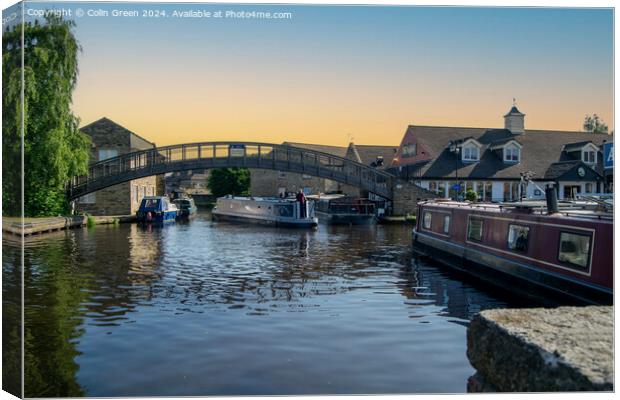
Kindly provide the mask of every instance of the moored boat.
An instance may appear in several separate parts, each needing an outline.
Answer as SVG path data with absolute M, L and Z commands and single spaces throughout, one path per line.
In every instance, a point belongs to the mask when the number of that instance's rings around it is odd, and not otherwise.
M 540 299 L 551 297 L 584 304 L 611 304 L 613 300 L 613 214 L 608 210 L 602 209 L 600 204 L 586 203 L 557 205 L 555 198 L 550 194 L 554 198 L 546 203 L 540 202 L 501 204 L 486 204 L 449 201 L 426 201 L 418 204 L 418 218 L 413 234 L 413 248 L 416 253 L 430 257 L 442 263 L 519 294 Z
M 308 196 L 308 199 L 315 200 L 315 205 L 316 213 L 320 220 L 324 220 L 329 224 L 360 225 L 373 224 L 376 220 L 376 206 L 374 202 L 368 199 L 351 197 L 339 194 L 333 195 L 320 195 Z
M 304 209 L 301 207 L 301 203 L 291 199 L 229 196 L 217 198 L 215 207 L 212 212 L 214 220 L 255 223 L 283 227 L 308 228 L 317 226 L 318 221 L 314 214 L 314 201 L 306 201 Z
M 177 218 L 182 219 L 186 219 L 193 218 L 197 212 L 197 208 L 195 204 L 193 199 L 189 197 L 180 197 L 173 201 L 174 205 L 176 206 L 178 210 L 177 214 Z
M 168 198 L 164 196 L 147 196 L 143 198 L 136 215 L 138 222 L 153 223 L 160 223 L 174 221 L 177 215 L 178 210 L 176 206 L 168 200 Z

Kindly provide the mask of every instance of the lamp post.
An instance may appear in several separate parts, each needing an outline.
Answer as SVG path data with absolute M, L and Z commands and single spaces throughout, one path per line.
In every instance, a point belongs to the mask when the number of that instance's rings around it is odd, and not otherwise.
M 451 151 L 453 151 L 455 155 L 455 184 L 456 200 L 458 200 L 459 196 L 460 186 L 458 180 L 458 161 L 461 148 L 458 145 L 458 141 L 454 140 L 455 141 L 450 141 L 450 147 Z

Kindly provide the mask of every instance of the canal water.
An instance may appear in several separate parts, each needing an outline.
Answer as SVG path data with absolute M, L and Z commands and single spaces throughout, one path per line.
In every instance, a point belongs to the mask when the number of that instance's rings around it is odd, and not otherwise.
M 148 230 L 129 223 L 58 232 L 28 239 L 25 246 L 25 321 L 26 397 L 67 396 L 239 395 L 402 393 L 465 393 L 467 378 L 475 372 L 466 358 L 466 328 L 473 314 L 488 308 L 523 306 L 500 293 L 491 291 L 428 261 L 416 260 L 411 253 L 411 226 L 372 226 L 340 227 L 321 225 L 314 231 L 288 230 L 212 222 L 206 213 L 191 221 Z M 19 246 L 5 235 L 3 242 L 3 273 L 5 298 L 19 292 Z M 11 324 L 18 314 L 5 299 L 4 324 Z M 18 339 L 9 333 L 4 335 L 5 349 Z

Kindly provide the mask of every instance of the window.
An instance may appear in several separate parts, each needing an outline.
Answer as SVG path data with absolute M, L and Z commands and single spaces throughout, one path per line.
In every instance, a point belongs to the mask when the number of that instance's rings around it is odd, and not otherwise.
M 518 187 L 519 183 L 517 182 L 504 182 L 504 201 L 514 201 L 518 200 Z
M 467 233 L 467 238 L 471 240 L 480 241 L 482 240 L 482 235 L 483 223 L 482 219 L 476 218 L 471 218 L 470 216 Z
M 509 162 L 519 162 L 520 160 L 520 150 L 518 147 L 514 146 L 509 146 L 504 149 L 504 161 Z
M 431 225 L 432 215 L 430 212 L 425 212 L 423 218 L 423 225 L 424 229 L 430 230 L 431 229 Z
M 485 182 L 484 185 L 484 200 L 487 201 L 492 201 L 492 187 L 493 183 L 491 182 Z
M 570 265 L 586 271 L 589 265 L 590 245 L 591 237 L 590 235 L 567 232 L 561 232 L 560 237 L 560 242 L 558 256 L 559 261 Z
M 449 234 L 450 226 L 450 215 L 445 215 L 444 218 L 443 231 L 444 233 Z
M 413 157 L 417 155 L 417 145 L 414 143 L 410 143 L 412 144 L 407 144 L 402 147 L 402 157 Z
M 478 161 L 479 159 L 479 150 L 477 147 L 473 146 L 467 146 L 463 148 L 463 158 L 462 156 L 463 161 Z
M 527 252 L 529 232 L 529 227 L 525 226 L 515 225 L 509 225 L 508 242 L 508 249 L 523 252 Z
M 596 163 L 596 152 L 591 150 L 584 150 L 583 153 L 583 162 L 590 164 L 592 164 Z
M 101 161 L 118 156 L 118 150 L 114 149 L 99 149 L 98 154 L 99 161 Z
M 593 187 L 592 183 L 586 183 L 585 186 L 585 193 L 593 193 Z

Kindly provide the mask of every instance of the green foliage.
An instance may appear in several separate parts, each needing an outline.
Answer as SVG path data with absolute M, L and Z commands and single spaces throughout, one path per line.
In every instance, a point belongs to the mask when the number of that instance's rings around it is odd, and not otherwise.
M 227 195 L 249 195 L 250 181 L 250 171 L 246 168 L 240 168 L 234 167 L 232 168 L 223 168 L 210 170 L 208 182 L 208 186 L 214 196 L 219 197 Z
M 597 133 L 608 134 L 608 127 L 596 113 L 591 116 L 587 114 L 584 119 L 583 129 L 588 132 L 593 133 Z
M 87 218 L 86 224 L 88 228 L 91 228 L 95 226 L 96 225 L 95 220 L 96 219 L 92 216 L 88 215 Z
M 468 190 L 467 190 L 465 194 L 465 198 L 467 201 L 474 202 L 478 200 L 478 196 L 476 192 L 470 189 Z
M 24 74 L 24 204 L 26 216 L 47 216 L 67 213 L 69 208 L 65 193 L 65 184 L 72 176 L 86 174 L 90 150 L 90 139 L 78 130 L 79 121 L 71 111 L 72 95 L 78 75 L 78 54 L 80 47 L 72 32 L 74 22 L 51 16 L 42 23 L 37 22 L 17 26 L 3 34 L 3 121 L 3 210 L 5 215 L 19 215 L 21 198 L 20 192 L 21 186 L 21 75 Z M 24 66 L 21 62 L 22 28 L 24 32 Z

